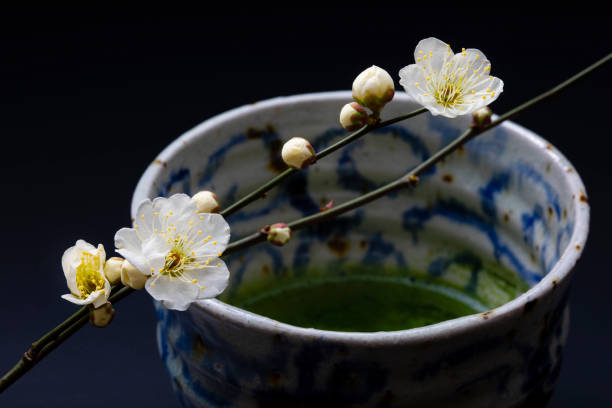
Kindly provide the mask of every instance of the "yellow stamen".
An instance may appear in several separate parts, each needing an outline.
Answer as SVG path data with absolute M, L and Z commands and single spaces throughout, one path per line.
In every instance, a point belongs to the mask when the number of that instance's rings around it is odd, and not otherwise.
M 101 267 L 100 256 L 99 250 L 95 255 L 87 252 L 83 252 L 80 258 L 81 262 L 76 269 L 76 285 L 80 292 L 81 299 L 86 299 L 91 293 L 99 290 L 103 290 L 105 283 L 105 281 L 100 271 Z

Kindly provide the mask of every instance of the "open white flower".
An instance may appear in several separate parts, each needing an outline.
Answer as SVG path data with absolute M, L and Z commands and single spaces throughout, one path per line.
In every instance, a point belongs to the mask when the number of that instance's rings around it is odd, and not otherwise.
M 81 305 L 91 304 L 96 308 L 106 303 L 111 291 L 111 286 L 104 274 L 104 267 L 106 256 L 104 248 L 100 243 L 97 248 L 83 240 L 78 240 L 74 246 L 65 251 L 62 257 L 62 266 L 67 283 L 71 293 L 62 295 L 62 298 L 76 304 Z
M 219 258 L 227 245 L 230 235 L 230 228 L 221 215 L 210 213 L 197 214 L 197 204 L 186 194 L 177 194 L 167 198 L 157 198 L 152 201 L 146 200 L 139 205 L 133 228 L 123 228 L 115 234 L 115 244 L 117 251 L 139 271 L 148 277 L 144 288 L 157 300 L 162 301 L 166 307 L 178 310 L 186 310 L 192 302 L 217 296 L 227 287 L 229 276 L 229 272 L 224 262 Z
M 503 90 L 503 81 L 490 75 L 491 64 L 482 52 L 476 49 L 463 49 L 459 54 L 454 54 L 449 45 L 433 37 L 419 41 L 414 54 L 416 63 L 401 69 L 399 73 L 401 79 L 400 83 L 411 97 L 428 109 L 434 115 L 453 117 L 470 113 L 493 102 Z

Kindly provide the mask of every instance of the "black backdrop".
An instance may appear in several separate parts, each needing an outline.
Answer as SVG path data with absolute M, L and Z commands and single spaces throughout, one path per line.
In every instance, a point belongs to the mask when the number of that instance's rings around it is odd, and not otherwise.
M 481 15 L 468 10 L 378 9 L 374 11 L 355 5 L 342 10 L 276 10 L 273 14 L 257 8 L 217 14 L 186 12 L 180 15 L 161 10 L 130 16 L 101 17 L 98 12 L 41 10 L 24 12 L 3 11 L 0 18 L 0 179 L 2 183 L 0 319 L 0 372 L 12 366 L 32 341 L 77 309 L 58 297 L 67 291 L 60 264 L 61 253 L 79 238 L 102 244 L 112 253 L 114 231 L 129 224 L 130 195 L 143 170 L 170 141 L 203 120 L 234 107 L 275 96 L 349 88 L 356 74 L 373 63 L 388 70 L 398 82 L 398 69 L 413 62 L 413 50 L 418 40 L 433 35 L 457 48 L 480 48 L 492 62 L 492 74 L 505 80 L 505 91 L 492 107 L 498 114 L 549 88 L 611 51 L 609 26 L 604 13 L 589 15 L 521 15 L 483 5 Z M 591 233 L 584 255 L 577 265 L 571 297 L 572 321 L 565 361 L 551 407 L 609 407 L 612 327 L 609 315 L 612 303 L 608 245 L 612 202 L 609 173 L 610 159 L 608 151 L 612 66 L 607 66 L 553 99 L 517 117 L 516 121 L 547 138 L 569 158 L 584 180 L 592 207 Z M 176 406 L 168 377 L 156 353 L 155 318 L 150 299 L 145 292 L 132 295 L 118 306 L 115 320 L 107 329 L 84 328 L 0 397 L 1 407 L 90 406 Z

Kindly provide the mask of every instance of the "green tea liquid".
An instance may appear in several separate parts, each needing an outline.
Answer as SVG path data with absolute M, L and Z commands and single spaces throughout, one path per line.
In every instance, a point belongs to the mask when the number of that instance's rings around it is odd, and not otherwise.
M 443 286 L 430 284 L 407 278 L 378 278 L 363 276 L 315 280 L 294 285 L 274 288 L 242 300 L 233 304 L 249 311 L 289 324 L 302 327 L 338 331 L 361 332 L 392 331 L 414 328 L 488 310 L 484 305 L 458 290 Z

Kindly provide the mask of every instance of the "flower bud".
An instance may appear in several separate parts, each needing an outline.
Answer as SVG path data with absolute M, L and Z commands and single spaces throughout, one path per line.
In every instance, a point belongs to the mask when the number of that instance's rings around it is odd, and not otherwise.
M 114 285 L 118 283 L 121 279 L 121 266 L 125 259 L 118 257 L 112 257 L 105 261 L 104 268 L 104 274 L 109 282 L 110 284 Z
M 314 149 L 306 139 L 299 137 L 295 137 L 284 143 L 281 154 L 284 161 L 288 166 L 298 169 L 304 169 L 316 161 L 316 154 Z
M 197 213 L 219 213 L 220 209 L 219 203 L 217 197 L 213 192 L 209 191 L 200 191 L 191 198 L 197 204 Z
M 473 120 L 471 126 L 472 127 L 477 129 L 482 128 L 491 124 L 492 111 L 486 106 L 483 107 L 473 112 L 472 117 L 473 115 Z
M 359 74 L 353 82 L 352 90 L 353 98 L 360 104 L 370 109 L 374 112 L 379 112 L 387 102 L 391 101 L 394 95 L 394 83 L 392 77 L 383 69 L 376 66 L 372 66 Z
M 284 223 L 277 223 L 272 225 L 268 228 L 266 228 L 267 240 L 274 245 L 278 246 L 282 246 L 289 242 L 291 237 L 291 229 Z
M 368 120 L 368 114 L 366 110 L 360 105 L 356 101 L 348 104 L 344 105 L 340 113 L 339 121 L 343 128 L 348 131 L 353 131 L 358 129 L 367 124 Z
M 148 277 L 143 274 L 130 263 L 125 259 L 121 267 L 121 281 L 123 285 L 128 286 L 136 290 L 142 289 Z
M 112 306 L 111 302 L 106 302 L 106 303 L 97 308 L 91 308 L 89 316 L 90 322 L 93 325 L 100 328 L 105 327 L 111 322 L 115 314 L 115 311 Z

